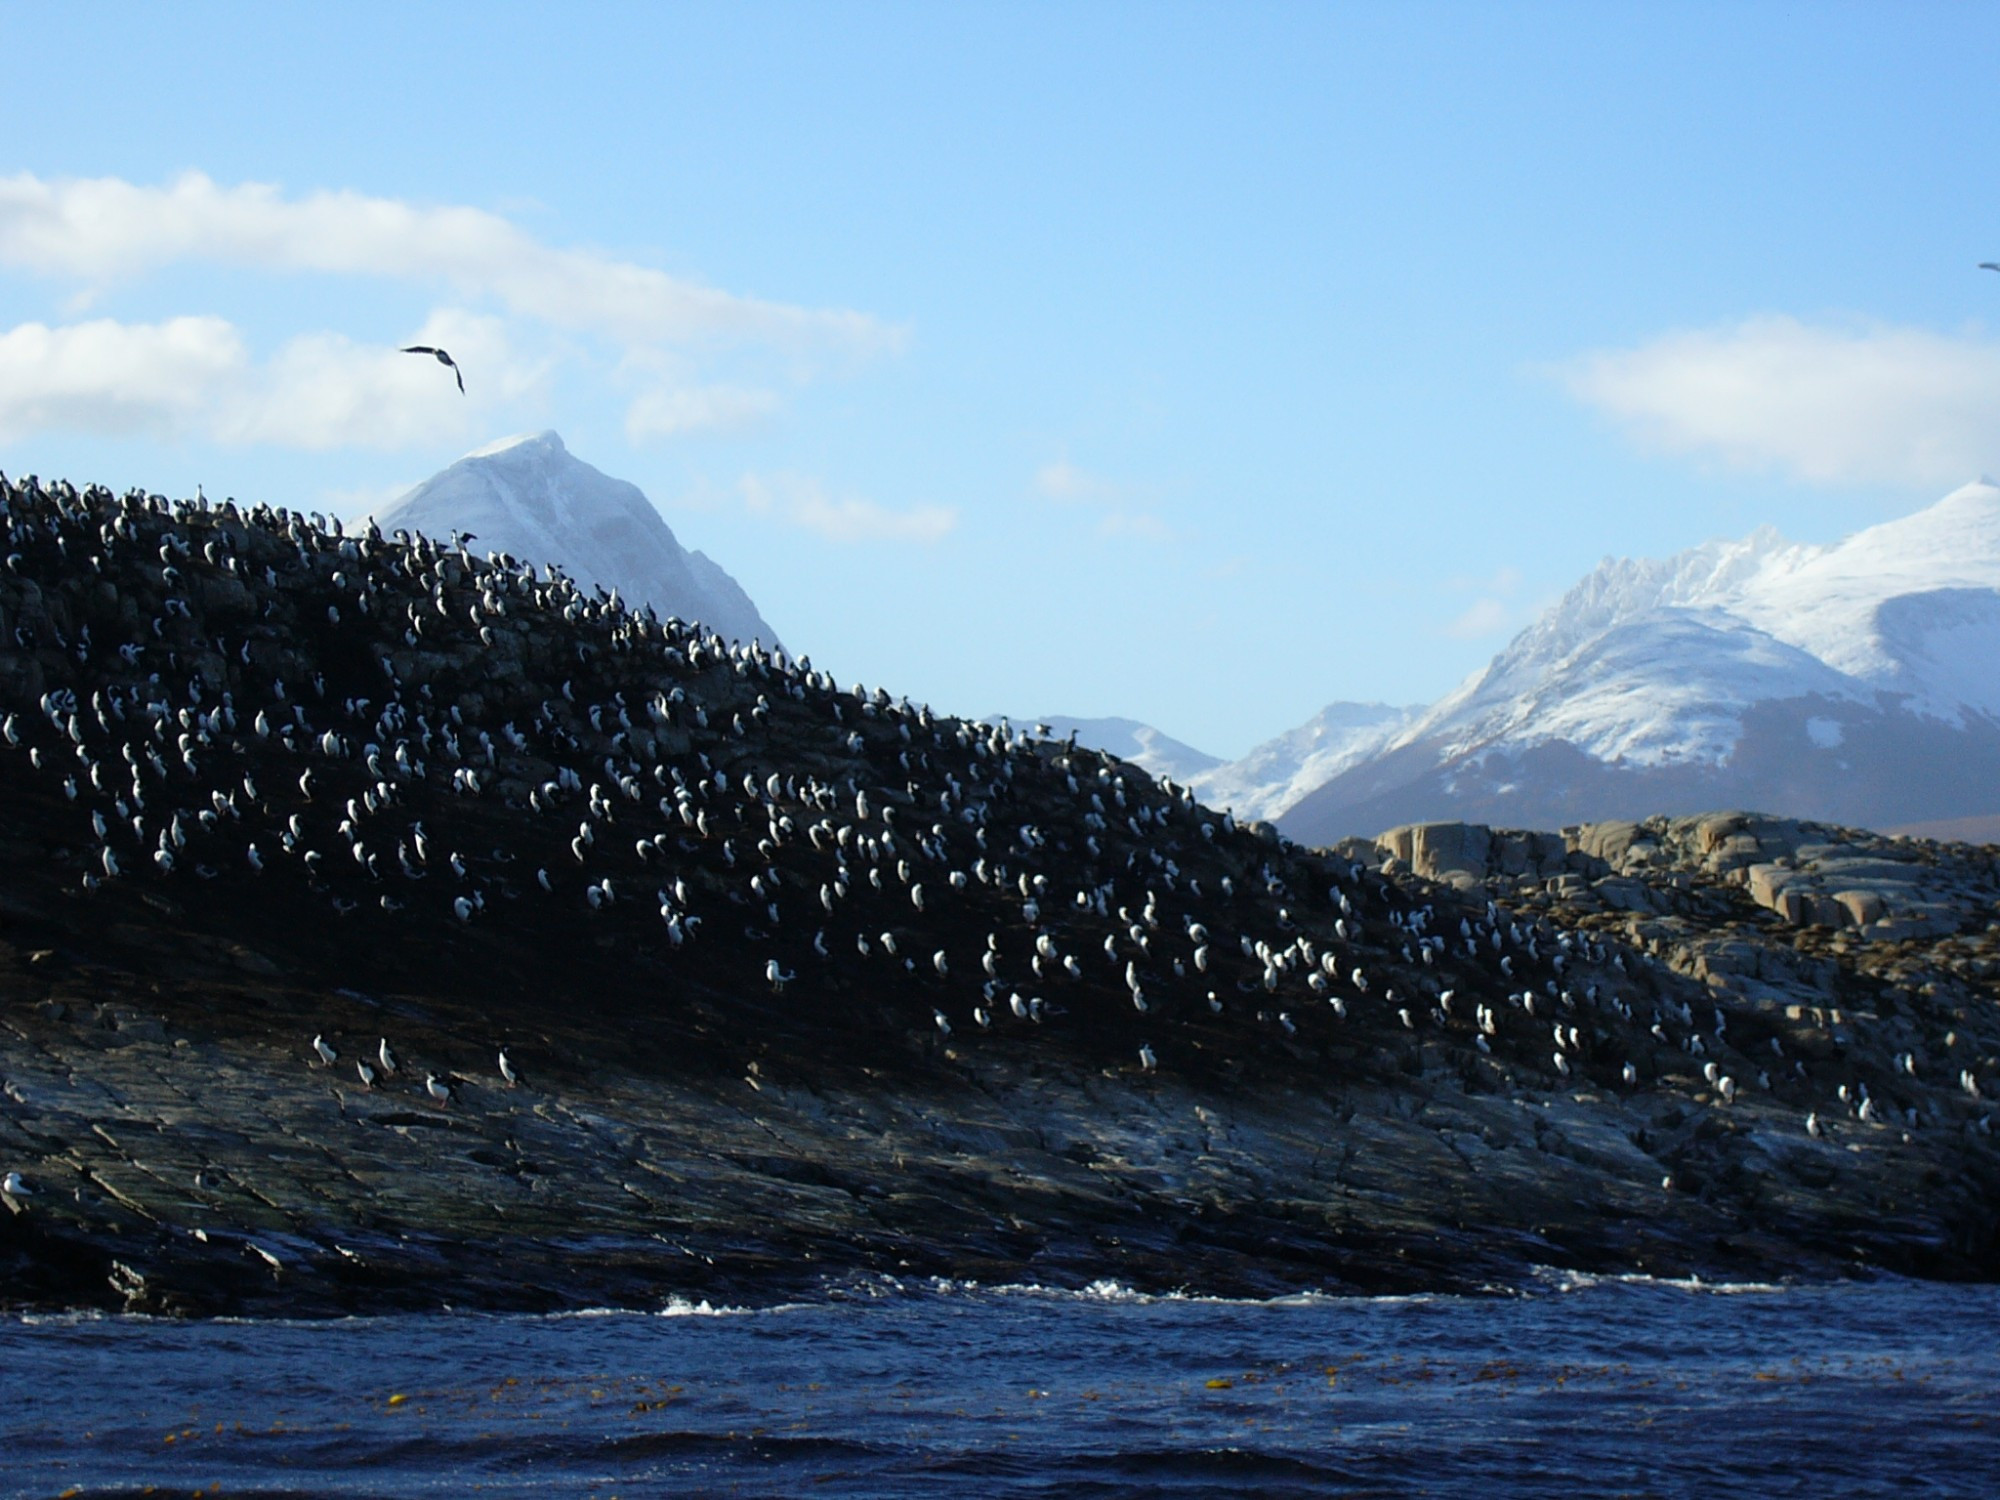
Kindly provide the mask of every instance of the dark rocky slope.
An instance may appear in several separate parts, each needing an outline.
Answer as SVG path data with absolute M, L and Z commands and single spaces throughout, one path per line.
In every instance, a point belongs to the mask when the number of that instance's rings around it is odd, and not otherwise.
M 1463 873 L 1457 883 L 1243 829 L 1111 758 L 838 687 L 807 664 L 719 642 L 457 546 L 333 534 L 294 514 L 26 485 L 6 488 L 0 631 L 0 1166 L 26 1178 L 0 1218 L 0 1265 L 15 1305 L 303 1312 L 450 1305 L 540 1307 L 785 1294 L 860 1272 L 1234 1290 L 1490 1285 L 1537 1263 L 1708 1274 L 1993 1273 L 2000 1164 L 1984 1130 L 1999 1042 L 1990 979 L 1974 976 L 1944 999 L 1870 976 L 1872 1004 L 1793 1006 L 1680 968 L 1649 936 Z M 1791 936 L 1748 921 L 1742 942 L 1795 953 Z M 1680 891 L 1670 868 L 1635 881 Z

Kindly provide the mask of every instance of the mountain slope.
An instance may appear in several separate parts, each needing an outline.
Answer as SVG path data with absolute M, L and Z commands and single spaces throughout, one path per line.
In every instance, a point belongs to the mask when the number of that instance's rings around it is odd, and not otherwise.
M 600 585 L 634 606 L 650 604 L 657 613 L 699 623 L 727 639 L 777 644 L 777 635 L 733 578 L 703 553 L 684 551 L 663 518 L 636 486 L 608 476 L 570 454 L 554 431 L 505 439 L 472 452 L 397 501 L 374 519 L 387 532 L 403 527 L 443 540 L 457 530 L 477 536 L 480 552 L 501 552 L 538 565 L 556 563 L 587 592 Z
M 1225 761 L 1173 739 L 1151 725 L 1121 717 L 1087 719 L 1053 716 L 1040 720 L 1057 739 L 1074 734 L 1079 744 L 1113 755 L 1154 775 L 1188 786 L 1209 806 L 1232 812 L 1241 822 L 1273 821 L 1317 787 L 1377 751 L 1422 711 L 1421 705 L 1404 709 L 1385 704 L 1339 702 L 1329 705 L 1308 722 L 1259 745 L 1237 761 Z
M 1316 842 L 1414 820 L 1461 817 L 1534 826 L 1735 804 L 1877 826 L 1987 813 L 2000 795 L 2000 489 L 1985 481 L 1964 487 L 1923 511 L 1821 548 L 1789 544 L 1768 528 L 1737 542 L 1712 542 L 1665 560 L 1607 560 L 1477 674 L 1373 753 L 1300 800 L 1284 820 L 1290 836 Z
M 1335 702 L 1306 723 L 1261 744 L 1237 761 L 1219 764 L 1193 777 L 1190 782 L 1197 795 L 1213 807 L 1231 809 L 1240 819 L 1275 821 L 1314 789 L 1375 753 L 1409 723 L 1422 706 L 1402 708 L 1380 703 Z
M 1061 739 L 1073 736 L 1081 746 L 1116 756 L 1154 776 L 1187 785 L 1223 763 L 1219 758 L 1182 743 L 1150 725 L 1122 717 L 1081 719 L 1064 716 L 1049 716 L 1038 720 L 1012 719 L 1016 726 L 1033 723 L 1046 725 L 1051 736 Z

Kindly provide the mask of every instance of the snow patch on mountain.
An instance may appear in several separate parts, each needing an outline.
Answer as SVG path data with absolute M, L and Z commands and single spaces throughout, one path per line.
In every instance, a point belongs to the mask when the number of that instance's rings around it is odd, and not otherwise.
M 1298 800 L 1351 765 L 1365 759 L 1393 738 L 1422 708 L 1382 704 L 1338 702 L 1330 705 L 1309 721 L 1258 746 L 1241 759 L 1228 762 L 1171 738 L 1155 727 L 1127 718 L 1112 717 L 1085 719 L 1054 715 L 1034 722 L 1047 727 L 1055 739 L 1074 734 L 1081 745 L 1116 756 L 1153 776 L 1190 787 L 1203 803 L 1217 810 L 1229 810 L 1242 821 L 1275 820 Z M 1018 729 L 1031 721 L 1010 720 Z
M 402 526 L 443 540 L 458 531 L 475 535 L 479 552 L 503 552 L 536 565 L 557 564 L 584 589 L 616 590 L 625 602 L 703 625 L 727 639 L 778 645 L 778 637 L 736 581 L 704 553 L 684 550 L 659 512 L 635 485 L 608 476 L 570 454 L 555 431 L 505 438 L 476 449 L 377 514 L 376 521 L 386 532 Z
M 1202 773 L 1223 763 L 1218 758 L 1187 745 L 1146 724 L 1128 718 L 1112 717 L 1086 719 L 1051 715 L 1039 720 L 1009 720 L 1017 728 L 1032 725 L 1046 725 L 1052 738 L 1062 739 L 1074 734 L 1079 744 L 1134 764 L 1156 778 L 1187 784 Z
M 1791 544 L 1768 527 L 1740 540 L 1710 542 L 1662 560 L 1607 559 L 1460 687 L 1291 807 L 1285 827 L 1294 838 L 1321 840 L 1413 820 L 1467 817 L 1525 827 L 1732 804 L 1879 826 L 1992 811 L 2000 778 L 2000 486 L 1982 478 L 1921 511 L 1822 546 Z
M 2000 488 L 1982 479 L 1918 513 L 1823 547 L 1789 544 L 1769 527 L 1739 541 L 1708 543 L 1664 560 L 1609 559 L 1468 681 L 1414 721 L 1386 749 L 1436 739 L 1445 758 L 1491 746 L 1567 741 L 1597 760 L 1643 766 L 1727 759 L 1742 732 L 1742 713 L 1754 703 L 1816 695 L 1874 707 L 1886 693 L 1903 709 L 1958 725 L 1967 711 L 2000 716 Z
M 1187 779 L 1199 799 L 1213 808 L 1231 810 L 1241 821 L 1275 820 L 1311 791 L 1384 747 L 1421 712 L 1421 706 L 1400 707 L 1379 703 L 1336 702 L 1305 723 L 1259 745 L 1237 761 L 1216 764 Z

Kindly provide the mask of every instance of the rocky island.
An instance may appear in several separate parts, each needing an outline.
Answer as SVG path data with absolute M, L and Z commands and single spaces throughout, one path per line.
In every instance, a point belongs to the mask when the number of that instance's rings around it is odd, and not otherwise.
M 28 482 L 0 485 L 0 1171 L 0 1284 L 11 1307 L 304 1315 L 409 1308 L 651 1306 L 671 1296 L 769 1300 L 869 1273 L 1235 1292 L 1504 1287 L 1540 1265 L 1709 1276 L 1992 1275 L 2000 1268 L 2000 1160 L 1988 1124 L 2000 1073 L 2000 853 L 1735 813 L 1520 834 L 1451 823 L 1311 850 L 1204 808 L 1187 791 L 1063 739 L 943 716 L 755 644 L 735 644 L 463 540 L 360 531 L 287 511 Z

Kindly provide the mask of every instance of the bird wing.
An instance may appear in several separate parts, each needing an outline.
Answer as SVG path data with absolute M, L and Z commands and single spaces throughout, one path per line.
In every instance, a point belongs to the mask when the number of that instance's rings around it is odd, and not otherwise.
M 405 352 L 431 355 L 436 356 L 440 351 L 430 346 L 404 346 L 400 352 Z
M 2000 273 L 2000 263 L 1988 262 L 1979 264 L 1978 268 L 1992 270 Z
M 454 372 L 461 394 L 465 394 L 465 385 L 463 379 L 462 372 L 454 362 L 450 362 Z

